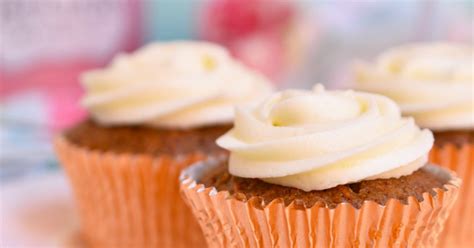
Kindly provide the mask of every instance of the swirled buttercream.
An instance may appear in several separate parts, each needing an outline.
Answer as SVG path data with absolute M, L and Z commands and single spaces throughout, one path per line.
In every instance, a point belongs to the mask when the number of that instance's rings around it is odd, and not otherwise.
M 418 125 L 435 130 L 474 129 L 474 73 L 473 46 L 444 43 L 433 43 L 431 44 L 415 44 L 398 47 L 381 54 L 373 64 L 361 62 L 355 66 L 356 88 L 361 90 L 373 92 L 385 95 L 396 101 L 401 108 L 404 115 L 409 115 L 414 117 Z
M 104 125 L 139 124 L 153 125 L 158 127 L 189 128 L 222 123 L 231 123 L 233 116 L 233 108 L 235 104 L 251 103 L 269 94 L 272 88 L 268 80 L 262 75 L 244 66 L 232 58 L 226 50 L 220 46 L 204 42 L 172 42 L 151 44 L 131 54 L 117 56 L 107 68 L 88 72 L 83 75 L 82 82 L 87 92 L 81 103 L 87 108 L 95 120 Z
M 394 178 L 410 174 L 422 166 L 427 162 L 427 155 L 433 143 L 432 133 L 428 130 L 421 130 L 414 122 L 412 118 L 403 118 L 396 103 L 384 96 L 374 94 L 350 91 L 325 91 L 320 84 L 313 91 L 289 90 L 274 94 L 258 106 L 250 108 L 238 107 L 235 114 L 234 128 L 217 140 L 218 145 L 230 151 L 229 171 L 232 175 L 249 178 L 258 178 L 270 183 L 298 188 L 306 191 L 327 189 L 335 186 L 369 179 L 386 178 Z

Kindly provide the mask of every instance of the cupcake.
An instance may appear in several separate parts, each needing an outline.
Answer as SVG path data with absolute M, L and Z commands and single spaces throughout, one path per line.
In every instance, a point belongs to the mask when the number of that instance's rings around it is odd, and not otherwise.
M 413 44 L 394 48 L 380 55 L 373 64 L 360 62 L 356 67 L 356 88 L 386 95 L 398 103 L 404 115 L 414 117 L 418 125 L 432 130 L 435 138 L 434 146 L 430 154 L 430 161 L 455 171 L 463 180 L 463 186 L 460 191 L 460 200 L 455 207 L 440 241 L 440 247 L 474 247 L 474 235 L 472 235 L 473 226 L 470 220 L 474 219 L 474 191 L 473 182 L 474 158 L 474 92 L 473 47 L 467 45 L 443 43 L 434 43 L 430 44 Z
M 456 197 L 460 181 L 447 170 L 428 164 L 428 153 L 434 140 L 430 130 L 421 130 L 411 118 L 402 118 L 399 109 L 395 103 L 386 97 L 373 94 L 349 91 L 326 91 L 319 85 L 312 91 L 290 90 L 275 94 L 255 107 L 241 107 L 237 109 L 233 128 L 217 140 L 218 145 L 230 151 L 230 156 L 210 159 L 187 168 L 181 174 L 181 190 L 200 225 L 210 247 L 428 247 L 434 245 Z
M 198 226 L 189 210 L 179 196 L 179 174 L 182 169 L 195 162 L 211 156 L 217 156 L 226 152 L 215 144 L 214 140 L 232 127 L 233 104 L 250 104 L 271 92 L 272 87 L 263 76 L 232 59 L 226 50 L 216 45 L 202 42 L 171 42 L 151 44 L 131 54 L 119 55 L 105 68 L 85 73 L 81 79 L 86 91 L 81 103 L 89 110 L 90 118 L 65 131 L 55 139 L 55 149 L 73 188 L 80 216 L 82 233 L 92 247 L 200 247 L 205 242 Z

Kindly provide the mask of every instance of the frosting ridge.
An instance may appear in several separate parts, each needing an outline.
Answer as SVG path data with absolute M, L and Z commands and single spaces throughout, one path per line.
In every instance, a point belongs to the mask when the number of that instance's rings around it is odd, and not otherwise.
M 410 174 L 422 166 L 427 162 L 427 155 L 433 143 L 432 133 L 428 130 L 421 130 L 414 122 L 412 118 L 402 118 L 398 106 L 386 97 L 374 94 L 350 91 L 326 91 L 318 84 L 313 91 L 289 90 L 274 94 L 254 108 L 237 107 L 235 117 L 234 128 L 217 140 L 218 145 L 230 151 L 229 168 L 230 173 L 238 177 L 258 178 L 271 183 L 299 188 L 306 191 L 327 189 L 339 185 L 368 179 L 398 177 Z
M 374 63 L 359 62 L 355 67 L 356 88 L 385 95 L 396 101 L 400 106 L 404 115 L 412 115 L 420 126 L 436 130 L 461 129 L 474 129 L 474 69 L 473 50 L 472 46 L 447 43 L 430 43 L 428 44 L 412 44 L 393 48 L 381 54 Z
M 112 62 L 106 68 L 87 72 L 82 76 L 82 83 L 86 89 L 86 93 L 81 102 L 89 111 L 94 119 L 104 125 L 143 124 L 161 127 L 184 128 L 189 128 L 222 123 L 231 123 L 233 116 L 233 105 L 238 104 L 250 103 L 272 92 L 272 87 L 268 80 L 261 74 L 246 67 L 232 58 L 226 49 L 212 43 L 202 42 L 180 41 L 182 42 L 154 43 L 146 46 L 131 54 L 116 56 Z

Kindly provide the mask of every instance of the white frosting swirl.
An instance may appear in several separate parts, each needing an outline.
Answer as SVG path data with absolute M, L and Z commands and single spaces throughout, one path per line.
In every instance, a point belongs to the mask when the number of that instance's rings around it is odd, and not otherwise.
M 88 72 L 83 75 L 82 82 L 86 89 L 86 94 L 82 102 L 95 120 L 104 125 L 137 124 L 147 124 L 161 127 L 182 128 L 189 128 L 222 123 L 231 123 L 233 116 L 233 108 L 235 104 L 251 103 L 271 93 L 272 87 L 268 80 L 262 75 L 245 67 L 230 56 L 227 50 L 217 45 L 204 42 L 172 42 L 151 44 L 131 54 L 117 56 L 107 68 Z
M 401 108 L 404 115 L 409 115 L 414 117 L 418 125 L 435 130 L 474 129 L 474 72 L 473 47 L 465 45 L 444 43 L 433 43 L 431 44 L 415 44 L 398 47 L 381 54 L 375 64 L 359 63 L 356 67 L 356 88 L 367 91 L 383 94 L 395 100 Z
M 312 91 L 290 90 L 275 94 L 256 107 L 252 108 L 237 107 L 234 128 L 217 140 L 218 145 L 231 151 L 229 166 L 230 173 L 236 176 L 250 178 L 258 178 L 271 183 L 294 187 L 307 191 L 327 189 L 339 185 L 369 179 L 398 177 L 410 174 L 422 166 L 427 162 L 427 155 L 433 143 L 432 133 L 428 130 L 421 130 L 414 122 L 412 118 L 402 118 L 398 106 L 389 98 L 375 94 L 347 91 L 325 91 L 320 85 Z

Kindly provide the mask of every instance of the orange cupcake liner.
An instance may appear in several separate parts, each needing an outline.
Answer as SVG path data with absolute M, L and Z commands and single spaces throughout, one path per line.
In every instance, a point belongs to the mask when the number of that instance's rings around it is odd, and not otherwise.
M 195 181 L 208 171 L 214 169 L 219 165 L 214 161 L 208 161 L 191 167 L 183 171 L 181 175 L 181 190 L 186 201 L 192 209 L 203 231 L 209 247 L 363 247 L 434 247 L 440 233 L 457 196 L 460 180 L 446 170 L 433 166 L 429 167 L 433 172 L 450 179 L 443 189 L 433 189 L 437 193 L 433 196 L 428 193 L 423 194 L 423 201 L 419 202 L 415 197 L 409 197 L 406 204 L 394 199 L 388 200 L 384 206 L 372 201 L 365 201 L 359 210 L 348 203 L 341 203 L 335 208 L 315 206 L 309 208 L 298 206 L 293 203 L 287 206 L 280 200 L 275 200 L 263 207 L 258 204 L 258 199 L 254 198 L 244 201 L 231 197 L 228 191 L 218 191 L 213 187 L 207 187 Z
M 440 238 L 439 247 L 443 247 L 470 248 L 474 247 L 474 173 L 474 144 L 470 143 L 466 143 L 461 146 L 457 146 L 454 144 L 445 144 L 441 146 L 434 146 L 430 153 L 430 162 L 452 170 L 462 179 L 463 183 L 460 189 L 458 201 L 454 205 L 452 212 L 446 224 L 446 227 Z
M 54 142 L 55 150 L 72 186 L 78 208 L 81 224 L 81 232 L 90 246 L 95 247 L 202 247 L 205 243 L 202 233 L 191 212 L 180 197 L 178 176 L 181 170 L 194 162 L 204 159 L 205 155 L 197 153 L 175 157 L 167 156 L 154 157 L 149 155 L 115 154 L 111 152 L 101 152 L 82 148 L 70 143 L 62 136 L 58 136 Z

